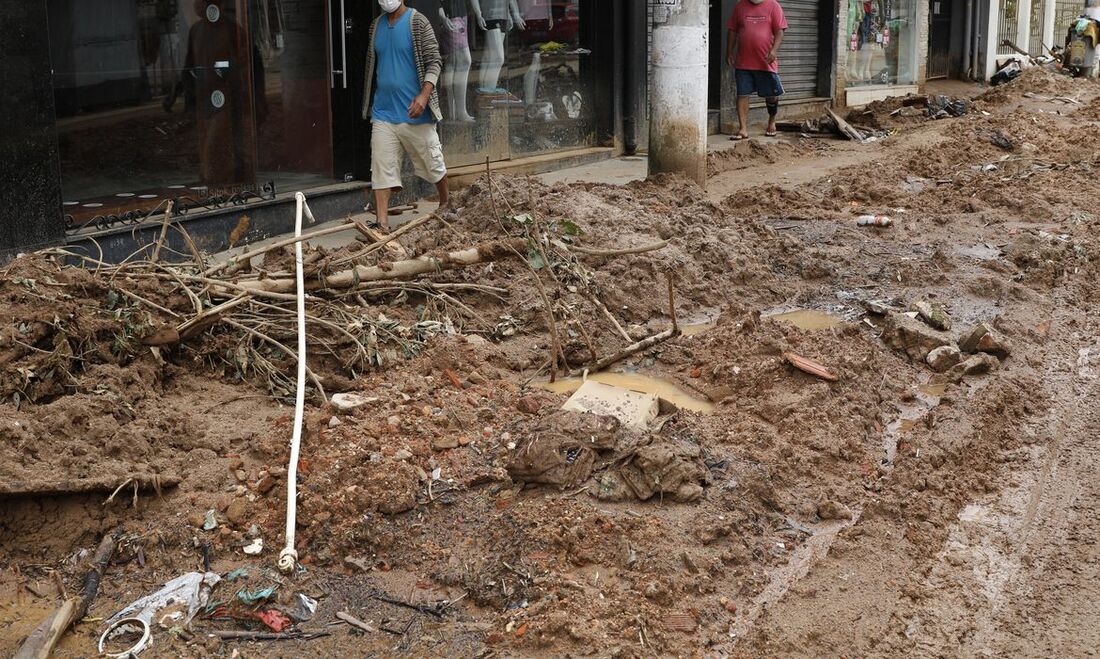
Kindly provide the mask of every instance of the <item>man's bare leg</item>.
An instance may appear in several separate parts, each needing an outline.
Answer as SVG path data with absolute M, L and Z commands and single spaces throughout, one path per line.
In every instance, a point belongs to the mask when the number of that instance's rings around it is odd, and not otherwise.
M 773 136 L 777 134 L 777 117 L 779 105 L 779 101 L 778 97 L 770 97 L 766 99 L 766 106 L 769 118 L 766 133 L 769 136 Z
M 746 138 L 749 136 L 748 131 L 748 116 L 750 100 L 748 96 L 738 96 L 737 101 L 737 110 L 739 125 L 738 135 L 742 138 Z
M 441 209 L 448 208 L 450 203 L 449 194 L 449 188 L 448 177 L 444 176 L 440 181 L 436 183 L 436 187 L 439 200 L 439 206 Z
M 388 220 L 388 212 L 390 199 L 392 195 L 392 188 L 374 189 L 376 218 L 379 225 L 382 229 L 388 232 L 390 231 Z

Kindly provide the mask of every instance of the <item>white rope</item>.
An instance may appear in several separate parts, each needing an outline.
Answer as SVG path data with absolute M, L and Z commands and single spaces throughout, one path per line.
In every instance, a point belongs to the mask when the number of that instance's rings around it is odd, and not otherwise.
M 295 549 L 297 473 L 304 415 L 306 368 L 305 300 L 302 241 L 295 242 L 297 302 L 298 367 L 294 423 L 287 477 L 286 544 L 278 559 L 278 567 L 284 574 L 294 570 L 297 564 L 298 555 Z M 311 224 L 315 221 L 302 192 L 296 192 L 296 203 L 295 238 L 301 238 L 303 215 L 307 216 Z

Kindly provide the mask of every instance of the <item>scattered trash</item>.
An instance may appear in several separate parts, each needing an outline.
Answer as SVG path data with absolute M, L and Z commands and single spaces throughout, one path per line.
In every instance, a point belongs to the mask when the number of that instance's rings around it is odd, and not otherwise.
M 207 604 L 210 594 L 214 587 L 221 579 L 219 574 L 211 572 L 188 572 L 168 582 L 158 591 L 135 601 L 109 618 L 107 622 L 111 624 L 124 618 L 132 618 L 150 622 L 155 619 L 162 620 L 164 616 L 157 616 L 160 612 L 171 607 L 173 614 L 179 614 L 175 622 L 185 625 L 189 623 L 199 610 Z
M 929 99 L 927 106 L 927 112 L 930 117 L 934 119 L 940 119 L 950 117 L 961 117 L 967 114 L 969 110 L 969 103 L 963 99 L 953 98 L 943 95 L 937 95 Z
M 786 352 L 782 356 L 793 366 L 802 371 L 833 383 L 840 379 L 824 366 L 817 362 L 800 356 L 794 353 Z
M 277 586 L 270 587 L 253 591 L 242 590 L 237 592 L 237 597 L 239 601 L 248 606 L 252 606 L 265 601 L 272 597 L 277 589 Z
M 626 427 L 638 429 L 645 429 L 655 420 L 659 413 L 660 405 L 658 397 L 654 394 L 641 393 L 618 387 L 588 380 L 567 400 L 562 409 L 615 417 Z
M 216 516 L 216 511 L 213 509 L 209 509 L 205 514 L 204 520 L 202 528 L 207 531 L 213 530 L 217 528 L 218 524 Z
M 274 632 L 281 632 L 294 623 L 288 616 L 274 608 L 261 611 L 257 615 L 258 619 L 262 621 Z
M 880 215 L 862 215 L 857 218 L 856 222 L 858 226 L 889 227 L 893 225 L 894 221 L 891 217 Z
M 294 604 L 287 612 L 292 619 L 298 622 L 303 622 L 311 620 L 315 616 L 318 605 L 318 601 L 302 593 L 298 593 L 295 598 Z
M 246 578 L 249 574 L 248 568 L 238 568 L 230 572 L 225 576 L 224 580 L 227 582 L 231 582 L 241 578 Z
M 109 626 L 100 636 L 97 647 L 100 654 L 106 657 L 125 659 L 136 656 L 148 647 L 151 643 L 151 628 L 148 621 L 140 618 L 123 618 Z M 139 638 L 129 646 L 118 650 L 113 650 L 108 647 L 108 643 L 126 635 L 132 635 L 137 634 Z
M 699 500 L 703 493 L 703 484 L 709 481 L 709 472 L 702 458 L 701 449 L 695 444 L 662 440 L 635 449 L 625 464 L 615 470 L 606 472 L 597 479 L 595 496 L 599 499 L 608 501 L 647 500 L 656 497 L 680 503 L 688 503 Z
M 258 555 L 262 553 L 264 545 L 263 538 L 257 537 L 248 545 L 243 548 L 243 552 L 247 555 Z

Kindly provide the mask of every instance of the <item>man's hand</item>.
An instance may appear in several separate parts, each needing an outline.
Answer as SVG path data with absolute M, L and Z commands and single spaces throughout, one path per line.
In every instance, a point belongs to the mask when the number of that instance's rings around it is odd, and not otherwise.
M 770 50 L 766 56 L 766 63 L 770 64 L 774 63 L 777 59 L 777 54 L 775 50 Z
M 731 69 L 735 67 L 735 56 L 733 52 L 727 53 L 726 62 Z
M 430 96 L 422 92 L 413 99 L 408 109 L 408 117 L 412 119 L 417 119 L 423 114 L 428 105 Z

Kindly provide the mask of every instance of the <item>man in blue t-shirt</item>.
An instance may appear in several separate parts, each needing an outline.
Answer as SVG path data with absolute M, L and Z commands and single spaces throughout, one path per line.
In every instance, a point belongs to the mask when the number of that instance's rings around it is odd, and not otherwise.
M 408 153 L 418 176 L 436 185 L 441 207 L 449 203 L 447 172 L 435 123 L 442 119 L 436 88 L 442 65 L 442 59 L 436 38 L 428 18 L 421 13 L 406 6 L 403 0 L 378 0 L 384 14 L 376 19 L 371 26 L 367 59 L 363 118 L 372 120 L 372 182 L 379 225 L 388 231 L 388 209 L 392 191 L 402 187 L 401 174 L 402 156 Z

